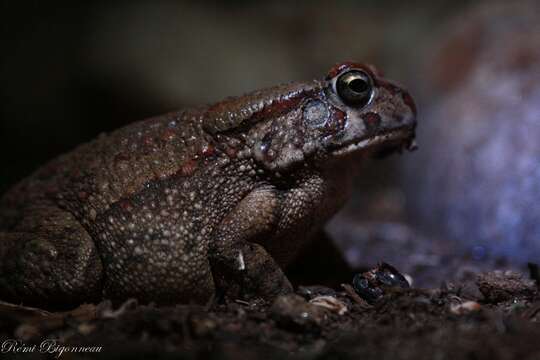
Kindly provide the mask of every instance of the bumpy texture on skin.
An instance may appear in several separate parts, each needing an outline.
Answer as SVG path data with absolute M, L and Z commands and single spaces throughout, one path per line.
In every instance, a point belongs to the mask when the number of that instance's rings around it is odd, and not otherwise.
M 300 249 L 342 205 L 348 194 L 357 154 L 389 147 L 402 148 L 414 139 L 415 116 L 414 103 L 404 90 L 378 77 L 372 68 L 360 64 L 345 63 L 335 67 L 324 80 L 284 85 L 225 100 L 212 106 L 173 113 L 139 122 L 100 137 L 49 163 L 10 190 L 0 199 L 0 299 L 34 305 L 70 305 L 105 297 L 120 300 L 130 297 L 159 303 L 206 302 L 217 291 L 231 297 L 263 296 L 269 298 L 292 289 L 282 270 Z M 371 77 L 370 102 L 363 107 L 347 106 L 336 90 L 336 77 L 348 71 L 361 71 Z

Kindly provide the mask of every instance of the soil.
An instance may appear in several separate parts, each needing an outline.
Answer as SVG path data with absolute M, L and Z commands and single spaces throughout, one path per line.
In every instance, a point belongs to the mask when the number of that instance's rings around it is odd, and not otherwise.
M 280 297 L 270 304 L 258 299 L 248 302 L 239 300 L 222 303 L 214 302 L 206 306 L 186 305 L 159 307 L 138 304 L 133 299 L 115 308 L 107 301 L 97 304 L 87 304 L 66 312 L 51 312 L 4 303 L 0 304 L 0 339 L 18 339 L 17 347 L 3 344 L 3 356 L 29 359 L 55 356 L 67 359 L 84 358 L 135 358 L 284 359 L 438 359 L 491 359 L 540 359 L 540 297 L 536 283 L 539 268 L 531 263 L 529 273 L 508 270 L 486 271 L 496 265 L 476 264 L 465 258 L 431 262 L 431 267 L 413 265 L 410 258 L 405 277 L 414 281 L 411 288 L 381 287 L 384 295 L 370 305 L 353 290 L 352 279 L 342 279 L 343 285 L 333 289 L 322 286 L 299 286 L 296 294 Z M 39 347 L 44 339 L 57 339 L 57 347 L 49 347 L 51 354 L 41 353 Z M 377 256 L 376 248 L 388 249 L 383 238 L 371 249 L 370 256 Z M 99 352 L 74 353 L 82 346 L 98 347 Z M 414 277 L 422 279 L 430 286 L 416 287 Z

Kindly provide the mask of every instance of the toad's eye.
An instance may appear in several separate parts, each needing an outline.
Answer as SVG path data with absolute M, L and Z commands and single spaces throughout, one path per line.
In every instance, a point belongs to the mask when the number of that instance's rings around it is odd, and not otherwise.
M 365 72 L 357 70 L 351 70 L 339 76 L 336 82 L 336 92 L 343 102 L 347 105 L 358 107 L 363 107 L 369 102 L 372 96 L 373 90 L 372 80 Z

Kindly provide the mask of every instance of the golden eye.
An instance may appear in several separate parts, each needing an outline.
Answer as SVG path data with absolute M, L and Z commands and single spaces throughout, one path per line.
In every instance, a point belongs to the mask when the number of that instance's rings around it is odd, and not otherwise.
M 369 102 L 372 96 L 373 90 L 372 80 L 365 72 L 358 70 L 351 70 L 339 76 L 336 82 L 336 92 L 343 102 L 347 105 L 358 107 L 363 107 Z

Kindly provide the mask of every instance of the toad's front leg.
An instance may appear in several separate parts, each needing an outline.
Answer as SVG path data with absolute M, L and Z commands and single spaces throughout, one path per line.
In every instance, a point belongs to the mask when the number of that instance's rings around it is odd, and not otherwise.
M 209 257 L 216 286 L 228 298 L 239 298 L 246 299 L 257 297 L 271 299 L 280 294 L 291 292 L 292 287 L 279 265 L 271 256 L 257 241 L 270 235 L 279 217 L 280 206 L 278 194 L 274 188 L 269 186 L 257 189 L 248 194 L 222 222 L 214 234 L 209 251 Z

